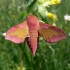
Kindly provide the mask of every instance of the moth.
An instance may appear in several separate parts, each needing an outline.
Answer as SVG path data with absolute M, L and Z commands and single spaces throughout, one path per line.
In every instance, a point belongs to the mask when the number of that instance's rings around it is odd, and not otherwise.
M 47 24 L 44 22 L 39 21 L 39 20 L 36 16 L 31 14 L 31 15 L 28 16 L 25 21 L 15 26 L 14 26 L 7 31 L 6 34 L 5 39 L 6 39 L 18 44 L 24 42 L 25 38 L 27 42 L 29 47 L 31 50 L 33 55 L 35 55 L 35 53 L 37 49 L 38 43 L 38 39 L 41 37 L 43 37 L 46 42 L 53 43 L 65 38 L 66 38 L 66 36 L 65 32 L 61 29 L 55 26 L 53 26 L 49 24 Z

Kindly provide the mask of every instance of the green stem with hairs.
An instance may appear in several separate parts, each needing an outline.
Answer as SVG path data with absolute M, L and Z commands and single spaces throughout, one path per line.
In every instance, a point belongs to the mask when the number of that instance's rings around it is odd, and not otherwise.
M 21 51 L 22 49 L 21 58 L 20 69 L 21 70 L 23 70 L 23 62 L 24 64 L 23 60 L 24 56 L 23 58 L 24 54 L 25 45 L 25 41 L 24 44 L 21 45 Z

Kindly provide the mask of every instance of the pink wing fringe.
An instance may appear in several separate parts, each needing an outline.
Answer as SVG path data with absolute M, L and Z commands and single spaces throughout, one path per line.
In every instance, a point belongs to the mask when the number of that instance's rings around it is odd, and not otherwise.
M 59 35 L 53 35 L 53 37 L 51 38 L 47 38 L 46 41 L 47 42 L 53 43 L 58 41 L 62 39 L 65 39 L 66 37 L 66 35 L 64 31 L 59 28 L 55 26 L 53 26 L 49 24 L 43 23 L 45 22 L 40 22 L 40 25 L 41 29 L 46 28 L 46 29 L 50 28 L 55 32 L 57 32 L 61 34 Z
M 25 21 L 21 23 L 15 26 L 14 26 L 7 31 L 6 34 L 5 39 L 6 39 L 18 44 L 19 43 L 23 42 L 25 41 L 21 38 L 17 38 L 19 37 L 17 35 L 11 36 L 7 36 L 11 33 L 14 32 L 19 28 L 24 28 L 28 29 L 27 24 L 26 26 L 26 21 Z M 28 34 L 27 33 L 27 35 L 28 35 Z
M 18 44 L 24 41 L 22 38 L 18 38 L 17 36 L 9 36 L 4 39 L 6 39 L 11 41 L 15 43 L 19 43 Z
M 66 37 L 66 35 L 64 31 L 59 28 L 54 26 L 50 26 L 50 28 L 53 28 L 51 29 L 57 32 L 61 33 L 61 35 L 54 35 L 51 39 L 47 39 L 46 41 L 51 43 L 56 42 L 62 39 L 65 39 Z

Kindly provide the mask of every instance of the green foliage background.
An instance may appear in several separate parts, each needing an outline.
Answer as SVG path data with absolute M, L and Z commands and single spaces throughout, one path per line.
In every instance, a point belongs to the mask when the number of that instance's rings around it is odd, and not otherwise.
M 42 39 L 40 39 L 39 45 L 35 56 L 33 58 L 31 52 L 28 47 L 26 43 L 25 43 L 26 46 L 24 50 L 24 56 L 23 54 L 24 59 L 22 60 L 24 60 L 24 64 L 23 65 L 25 69 L 26 70 L 70 70 L 70 34 L 69 36 L 70 32 L 70 21 L 66 21 L 64 20 L 64 16 L 65 14 L 69 14 L 70 16 L 70 0 L 62 0 L 60 4 L 58 5 L 53 5 L 49 7 L 51 8 L 47 8 L 47 10 L 53 12 L 57 14 L 58 20 L 55 24 L 60 28 L 61 28 L 66 32 L 67 36 L 68 37 L 64 40 L 62 40 L 56 43 L 52 44 L 47 43 Z M 20 44 L 20 45 L 12 43 L 12 42 L 5 40 L 5 39 L 2 35 L 2 33 L 6 32 L 9 28 L 25 20 L 25 16 L 28 14 L 24 15 L 23 11 L 25 11 L 27 6 L 29 6 L 33 0 L 19 0 L 21 1 L 17 0 L 0 0 L 0 70 L 19 70 L 18 67 L 20 67 L 21 56 L 22 50 L 20 46 L 21 45 L 23 46 L 24 44 Z M 43 19 L 46 23 L 47 21 L 50 22 L 52 25 L 53 21 L 45 19 Z M 39 16 L 39 18 L 44 18 L 41 16 Z M 34 12 L 32 13 L 36 14 L 38 13 Z

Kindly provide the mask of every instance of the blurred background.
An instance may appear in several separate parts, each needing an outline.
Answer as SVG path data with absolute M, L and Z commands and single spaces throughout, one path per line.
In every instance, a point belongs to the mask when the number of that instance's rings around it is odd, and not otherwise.
M 33 57 L 29 48 L 27 44 L 25 43 L 25 49 L 23 51 L 24 51 L 23 60 L 23 70 L 70 70 L 70 17 L 68 20 L 64 19 L 64 17 L 66 14 L 70 15 L 70 0 L 61 0 L 60 4 L 52 5 L 51 5 L 47 7 L 45 7 L 45 10 L 49 12 L 53 13 L 57 15 L 57 20 L 48 18 L 46 14 L 44 15 L 46 16 L 40 15 L 41 13 L 36 11 L 32 12 L 32 10 L 30 11 L 39 17 L 39 19 L 44 21 L 45 22 L 52 23 L 50 24 L 55 25 L 62 29 L 66 32 L 67 38 L 56 43 L 50 44 L 51 43 L 46 43 L 42 38 L 39 40 L 39 44 L 38 48 L 36 52 L 36 55 Z M 5 40 L 5 36 L 4 38 L 3 34 L 4 33 L 11 27 L 25 20 L 26 17 L 28 13 L 31 8 L 28 6 L 31 6 L 32 8 L 31 3 L 34 1 L 32 0 L 19 0 L 21 1 L 17 0 L 0 0 L 0 70 L 20 70 L 20 65 L 21 59 L 22 53 L 21 55 L 22 51 L 21 47 L 22 45 L 23 47 L 24 43 L 20 44 L 20 45 L 12 43 L 12 42 Z M 47 0 L 42 0 L 44 4 Z M 41 11 L 43 15 L 44 13 L 44 11 L 42 10 Z M 34 5 L 34 9 L 36 6 L 39 7 L 37 4 L 35 7 Z M 41 4 L 40 2 L 39 0 L 39 4 Z M 26 8 L 29 7 L 28 9 Z

